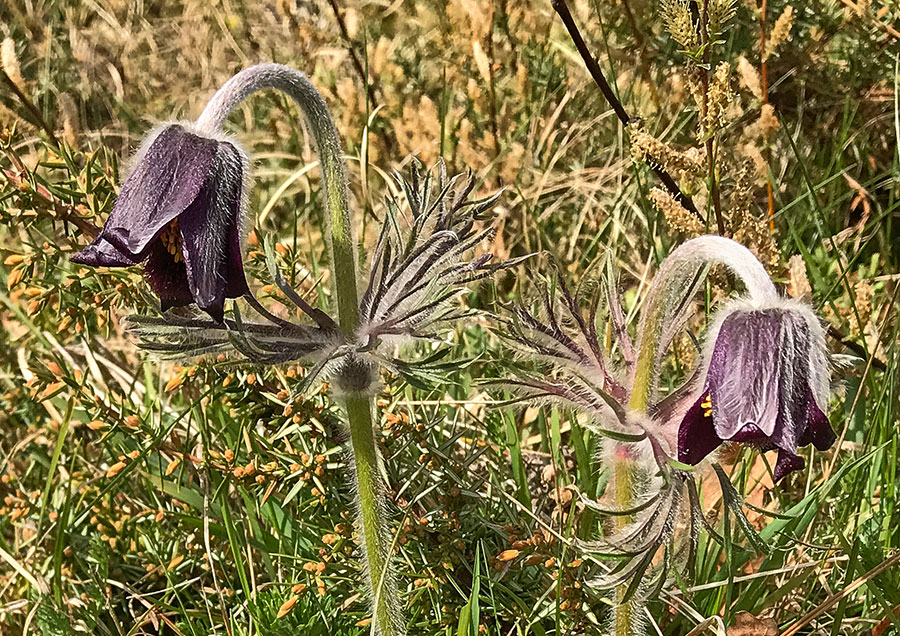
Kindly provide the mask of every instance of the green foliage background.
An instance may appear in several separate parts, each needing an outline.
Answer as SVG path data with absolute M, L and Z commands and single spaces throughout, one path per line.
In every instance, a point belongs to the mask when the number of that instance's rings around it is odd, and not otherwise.
M 278 61 L 304 70 L 327 97 L 346 145 L 358 226 L 368 242 L 391 187 L 388 175 L 415 153 L 428 164 L 443 155 L 454 173 L 472 167 L 484 193 L 503 185 L 498 252 L 515 255 L 547 250 L 565 263 L 572 279 L 582 279 L 595 259 L 613 253 L 629 309 L 639 308 L 648 279 L 664 255 L 683 238 L 647 200 L 655 176 L 631 156 L 628 139 L 587 74 L 548 2 L 402 0 L 392 3 L 98 0 L 84 3 L 12 1 L 0 8 L 6 79 L 0 94 L 0 242 L 3 282 L 0 289 L 0 632 L 54 634 L 366 634 L 368 613 L 354 550 L 340 415 L 321 390 L 299 395 L 301 369 L 237 369 L 212 362 L 179 368 L 142 358 L 120 329 L 123 316 L 154 306 L 138 271 L 81 269 L 66 260 L 108 215 L 123 173 L 120 163 L 155 122 L 196 116 L 211 93 L 235 71 L 257 61 Z M 781 125 L 765 144 L 754 131 L 762 103 L 738 78 L 718 151 L 724 189 L 729 162 L 766 154 L 775 195 L 773 277 L 795 289 L 808 277 L 812 301 L 834 328 L 833 352 L 847 355 L 830 417 L 842 444 L 808 458 L 808 469 L 773 490 L 757 452 L 732 452 L 726 465 L 748 502 L 772 514 L 749 513 L 774 552 L 763 559 L 723 527 L 713 488 L 705 503 L 725 545 L 703 538 L 697 570 L 651 606 L 653 619 L 666 634 L 686 634 L 709 615 L 746 625 L 744 611 L 785 628 L 800 620 L 809 634 L 888 633 L 900 602 L 900 569 L 880 566 L 900 548 L 898 513 L 898 212 L 897 3 L 826 0 L 795 4 L 791 34 L 768 60 L 769 98 Z M 578 494 L 601 496 L 607 475 L 593 453 L 596 443 L 565 410 L 486 410 L 491 399 L 472 379 L 502 375 L 504 350 L 479 321 L 459 326 L 450 344 L 469 364 L 415 386 L 388 376 L 379 402 L 401 591 L 413 634 L 602 634 L 608 599 L 589 585 L 597 565 L 571 541 L 600 531 L 601 521 L 578 505 Z M 293 282 L 330 304 L 312 144 L 287 100 L 269 93 L 245 103 L 229 125 L 256 160 L 251 206 L 257 236 L 275 234 Z M 696 144 L 697 113 L 686 78 L 685 57 L 666 32 L 655 1 L 572 3 L 587 40 L 628 109 L 655 135 L 681 149 Z M 715 60 L 759 66 L 759 10 L 743 2 L 715 49 Z M 471 293 L 467 304 L 490 310 L 531 290 L 525 267 Z M 749 185 L 748 218 L 767 229 L 764 169 Z M 247 262 L 259 293 L 278 306 L 253 245 Z M 770 29 L 787 5 L 776 0 L 766 10 Z

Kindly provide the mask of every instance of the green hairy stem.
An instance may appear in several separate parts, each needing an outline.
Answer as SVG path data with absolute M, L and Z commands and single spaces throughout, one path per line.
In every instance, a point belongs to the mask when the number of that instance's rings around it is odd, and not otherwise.
M 646 309 L 647 313 L 644 321 L 629 404 L 629 411 L 643 416 L 649 408 L 654 389 L 664 308 L 657 295 L 651 298 Z M 640 469 L 632 454 L 630 444 L 617 444 L 613 457 L 614 501 L 620 509 L 633 508 L 642 492 Z M 615 590 L 615 606 L 613 612 L 614 636 L 639 636 L 642 632 L 641 614 L 644 610 L 645 603 L 640 590 L 626 601 L 625 596 L 630 582 L 626 581 Z M 633 520 L 633 516 L 621 516 L 616 518 L 616 531 L 623 531 Z
M 646 413 L 651 401 L 655 381 L 660 337 L 662 329 L 663 315 L 662 303 L 656 302 L 659 296 L 655 296 L 649 301 L 643 327 L 629 404 L 630 411 L 641 415 Z M 642 481 L 639 467 L 632 455 L 630 444 L 618 444 L 613 455 L 613 481 L 615 502 L 620 509 L 633 508 L 642 492 L 639 486 Z M 624 599 L 631 582 L 626 581 L 615 590 L 615 604 L 613 614 L 614 636 L 638 636 L 643 632 L 641 615 L 646 605 L 639 589 L 628 601 Z M 632 516 L 616 517 L 616 531 L 623 531 L 633 520 Z
M 355 483 L 359 509 L 358 521 L 369 583 L 371 591 L 375 617 L 374 624 L 383 636 L 396 636 L 404 632 L 392 609 L 399 605 L 395 582 L 389 567 L 390 554 L 390 540 L 382 519 L 384 506 L 380 476 L 380 455 L 375 437 L 372 416 L 372 399 L 366 394 L 347 394 L 344 402 L 351 425 L 351 434 L 354 459 Z
M 614 494 L 616 503 L 623 508 L 631 508 L 635 502 L 635 493 L 638 480 L 638 471 L 637 462 L 627 456 L 628 448 L 622 444 L 615 453 L 614 480 Z M 640 622 L 639 616 L 644 606 L 639 592 L 626 601 L 624 599 L 628 586 L 627 581 L 615 590 L 614 625 L 616 636 L 637 636 Z M 616 517 L 616 530 L 621 531 L 633 521 L 631 516 Z
M 326 239 L 331 257 L 340 328 L 348 340 L 354 340 L 359 321 L 356 263 L 357 253 L 351 226 L 348 192 L 348 182 L 340 139 L 324 99 L 304 74 L 292 68 L 276 64 L 261 64 L 241 71 L 222 86 L 209 102 L 195 125 L 202 131 L 218 133 L 229 113 L 245 98 L 258 90 L 273 88 L 287 93 L 301 109 L 316 143 L 326 207 Z M 383 490 L 379 469 L 380 459 L 373 419 L 373 397 L 366 392 L 350 391 L 341 396 L 351 434 L 355 488 L 358 510 L 358 523 L 374 614 L 371 633 L 383 636 L 403 636 L 405 632 L 400 616 L 398 591 L 390 569 L 390 542 L 386 529 Z

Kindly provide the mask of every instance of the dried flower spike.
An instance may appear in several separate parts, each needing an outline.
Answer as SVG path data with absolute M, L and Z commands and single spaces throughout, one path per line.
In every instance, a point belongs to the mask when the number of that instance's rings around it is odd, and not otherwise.
M 652 188 L 649 194 L 649 199 L 656 209 L 662 212 L 667 222 L 671 228 L 690 237 L 698 236 L 703 233 L 705 229 L 698 219 L 687 211 L 671 194 L 660 188 Z
M 794 19 L 794 11 L 792 6 L 787 5 L 774 24 L 765 47 L 766 59 L 774 55 L 780 45 L 789 40 L 790 36 L 790 31 L 793 25 Z

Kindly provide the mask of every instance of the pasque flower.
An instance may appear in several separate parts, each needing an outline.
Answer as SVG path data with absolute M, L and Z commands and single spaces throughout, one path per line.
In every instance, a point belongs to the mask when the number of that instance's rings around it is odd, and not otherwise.
M 242 206 L 248 163 L 245 153 L 235 144 L 196 128 L 177 124 L 166 124 L 150 135 L 135 157 L 133 169 L 123 185 L 111 213 L 101 231 L 91 244 L 71 257 L 72 262 L 93 266 L 125 267 L 144 262 L 148 282 L 161 301 L 162 309 L 194 303 L 219 323 L 223 318 L 225 298 L 236 298 L 248 292 L 242 264 L 241 235 Z
M 639 634 L 644 599 L 665 582 L 669 558 L 682 555 L 690 564 L 703 514 L 693 476 L 685 464 L 697 465 L 726 440 L 780 452 L 774 472 L 776 481 L 804 465 L 797 448 L 811 444 L 824 451 L 835 439 L 825 413 L 831 383 L 823 328 L 810 308 L 797 301 L 780 297 L 761 263 L 744 246 L 723 237 L 703 236 L 683 243 L 664 260 L 644 300 L 636 343 L 632 341 L 626 316 L 616 292 L 616 276 L 609 263 L 598 294 L 597 285 L 585 284 L 571 292 L 559 267 L 550 281 L 545 279 L 538 307 L 517 306 L 507 322 L 506 340 L 538 361 L 537 369 L 516 365 L 514 378 L 499 382 L 531 401 L 554 401 L 572 407 L 584 417 L 578 419 L 602 437 L 602 461 L 610 467 L 609 503 L 603 506 L 585 499 L 584 504 L 614 518 L 610 534 L 584 548 L 625 557 L 594 583 L 616 589 L 613 623 L 617 634 Z M 707 333 L 706 354 L 684 383 L 664 395 L 660 389 L 664 359 L 676 337 L 684 332 L 711 263 L 723 263 L 741 283 L 744 291 L 720 310 Z M 724 472 L 715 465 L 728 511 L 744 522 L 740 525 L 754 546 L 762 545 L 740 510 L 739 497 Z M 667 554 L 661 567 L 654 567 L 654 557 L 664 545 Z M 676 529 L 684 527 L 689 540 L 679 542 Z
M 804 467 L 804 460 L 795 453 L 798 447 L 812 443 L 820 450 L 827 450 L 836 439 L 826 416 L 829 374 L 824 353 L 824 334 L 818 320 L 808 308 L 798 303 L 783 301 L 771 307 L 734 307 L 727 310 L 709 339 L 709 363 L 701 396 L 689 408 L 678 430 L 678 460 L 695 465 L 726 440 L 752 443 L 765 450 L 779 449 L 773 478 L 778 481 L 790 472 Z
M 239 72 L 217 91 L 193 126 L 167 125 L 145 145 L 100 236 L 72 260 L 92 265 L 127 266 L 146 260 L 148 279 L 166 307 L 194 302 L 214 320 L 191 315 L 130 316 L 130 329 L 142 348 L 166 359 L 225 355 L 258 365 L 276 365 L 295 360 L 311 363 L 303 380 L 305 386 L 324 375 L 330 378 L 333 398 L 343 406 L 349 431 L 350 467 L 366 583 L 372 605 L 372 634 L 402 636 L 406 633 L 402 602 L 392 566 L 393 549 L 385 511 L 382 461 L 373 399 L 383 370 L 393 371 L 412 383 L 434 375 L 429 362 L 442 358 L 441 352 L 423 361 L 405 359 L 400 345 L 411 339 L 433 339 L 467 312 L 455 301 L 469 284 L 518 263 L 519 258 L 493 263 L 491 253 L 473 254 L 481 243 L 489 242 L 496 230 L 484 226 L 500 194 L 474 200 L 475 176 L 449 178 L 443 163 L 429 172 L 414 160 L 410 180 L 396 175 L 401 197 L 387 196 L 382 229 L 373 250 L 367 284 L 356 274 L 360 255 L 350 212 L 348 181 L 341 142 L 323 97 L 303 73 L 279 64 L 259 64 Z M 247 162 L 244 152 L 223 137 L 222 128 L 231 111 L 251 94 L 264 89 L 282 90 L 296 102 L 314 139 L 321 173 L 325 226 L 322 233 L 328 249 L 336 317 L 308 302 L 281 274 L 272 236 L 265 238 L 263 248 L 270 274 L 290 314 L 272 314 L 247 288 L 241 265 L 241 206 Z M 241 296 L 258 317 L 246 316 L 238 302 L 224 311 L 225 298 Z M 306 316 L 302 321 L 292 320 L 295 308 Z
M 724 441 L 750 443 L 764 450 L 779 449 L 775 480 L 804 465 L 796 449 L 812 443 L 822 451 L 836 439 L 825 415 L 830 381 L 824 332 L 812 310 L 801 302 L 780 297 L 763 267 L 748 250 L 731 240 L 707 235 L 684 243 L 664 261 L 648 293 L 636 344 L 632 344 L 616 295 L 607 293 L 606 306 L 623 364 L 617 370 L 602 349 L 595 324 L 601 304 L 598 297 L 589 301 L 590 314 L 584 319 L 579 304 L 560 277 L 555 283 L 558 299 L 543 298 L 543 319 L 522 307 L 515 310 L 511 341 L 556 366 L 556 373 L 521 376 L 510 382 L 531 397 L 553 398 L 575 405 L 591 414 L 601 431 L 650 436 L 656 457 L 675 457 L 684 464 L 698 464 Z M 704 267 L 713 262 L 725 263 L 743 282 L 746 292 L 720 309 L 706 338 L 706 354 L 690 379 L 664 397 L 657 394 L 663 358 L 690 316 L 691 300 L 702 282 Z M 615 285 L 607 280 L 607 292 Z

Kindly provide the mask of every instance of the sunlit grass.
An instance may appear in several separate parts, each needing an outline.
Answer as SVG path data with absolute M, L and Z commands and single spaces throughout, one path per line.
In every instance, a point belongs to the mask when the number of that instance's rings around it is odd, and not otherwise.
M 629 139 L 595 89 L 549 3 L 407 2 L 393 6 L 351 3 L 341 14 L 357 55 L 375 80 L 369 100 L 329 3 L 230 3 L 227 9 L 192 0 L 165 6 L 107 0 L 92 4 L 16 3 L 0 8 L 0 36 L 13 38 L 30 110 L 9 90 L 0 91 L 0 170 L 0 476 L 0 632 L 54 634 L 368 634 L 370 615 L 355 551 L 343 432 L 336 408 L 318 386 L 301 396 L 302 368 L 263 370 L 217 363 L 177 366 L 142 359 L 122 332 L 120 318 L 153 302 L 137 272 L 81 270 L 66 261 L 109 212 L 127 153 L 155 121 L 196 114 L 214 89 L 237 68 L 270 59 L 304 69 L 326 95 L 346 145 L 355 210 L 371 244 L 392 170 L 408 163 L 406 152 L 447 159 L 450 173 L 472 164 L 483 195 L 505 186 L 496 252 L 514 256 L 547 250 L 565 264 L 567 276 L 580 281 L 609 252 L 617 264 L 632 325 L 660 260 L 683 239 L 648 202 L 653 172 L 632 159 Z M 791 633 L 890 633 L 890 617 L 900 605 L 898 444 L 898 139 L 892 9 L 796 4 L 792 37 L 769 62 L 770 99 L 782 123 L 770 146 L 778 262 L 771 270 L 776 282 L 805 291 L 835 331 L 829 346 L 842 357 L 830 417 L 841 443 L 826 453 L 805 454 L 808 469 L 771 488 L 771 458 L 746 449 L 720 458 L 747 504 L 744 510 L 772 551 L 758 555 L 723 518 L 714 474 L 700 474 L 704 507 L 722 543 L 703 532 L 694 577 L 669 584 L 649 612 L 663 634 L 686 634 L 707 620 L 708 631 L 757 617 Z M 579 502 L 602 495 L 609 475 L 595 460 L 597 440 L 566 410 L 490 408 L 510 396 L 486 391 L 475 379 L 503 376 L 503 350 L 482 319 L 460 325 L 449 344 L 466 364 L 418 387 L 386 375 L 378 404 L 399 583 L 411 634 L 603 634 L 609 597 L 588 585 L 605 565 L 577 544 L 602 532 L 603 521 Z M 289 103 L 268 94 L 244 104 L 230 125 L 257 161 L 252 206 L 258 238 L 274 236 L 291 282 L 324 307 L 333 302 L 321 228 L 318 172 L 307 136 Z M 627 107 L 658 137 L 681 148 L 692 145 L 696 114 L 678 54 L 650 3 L 629 2 L 633 25 L 620 4 L 572 3 L 590 46 Z M 488 310 L 535 294 L 525 266 L 468 295 L 467 305 Z M 717 55 L 758 63 L 758 17 L 743 4 Z M 721 144 L 737 157 L 759 112 L 759 102 L 737 81 L 739 96 Z M 282 311 L 275 288 L 265 288 L 265 256 L 259 244 L 248 246 L 248 270 L 269 307 Z M 634 28 L 646 38 L 643 55 L 662 103 L 657 109 L 638 66 Z M 683 372 L 691 342 L 678 344 L 671 366 L 672 383 Z M 765 213 L 766 197 L 762 172 L 750 192 L 754 212 Z M 49 142 L 34 114 L 46 121 L 64 146 Z M 785 5 L 771 2 L 770 23 Z

